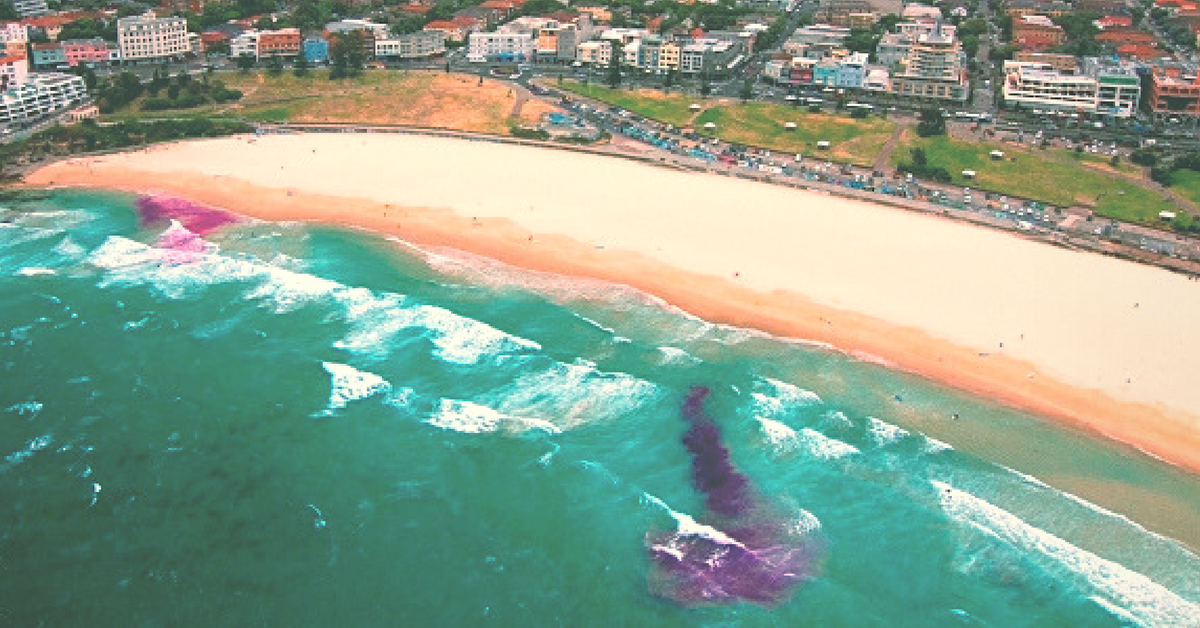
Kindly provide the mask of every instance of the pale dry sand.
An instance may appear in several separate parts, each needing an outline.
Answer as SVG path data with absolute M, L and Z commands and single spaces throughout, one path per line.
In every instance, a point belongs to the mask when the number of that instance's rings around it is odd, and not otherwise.
M 84 185 L 180 195 L 267 219 L 289 218 L 344 223 L 392 233 L 416 243 L 450 246 L 531 268 L 607 279 L 639 287 L 704 318 L 832 344 L 842 350 L 874 355 L 895 366 L 1037 412 L 1081 424 L 1196 471 L 1200 463 L 1200 283 L 1160 269 L 1101 256 L 1064 250 L 1004 233 L 879 205 L 724 177 L 673 171 L 624 160 L 573 152 L 410 135 L 306 134 L 186 142 L 133 153 L 64 162 L 35 172 L 27 180 L 37 185 Z

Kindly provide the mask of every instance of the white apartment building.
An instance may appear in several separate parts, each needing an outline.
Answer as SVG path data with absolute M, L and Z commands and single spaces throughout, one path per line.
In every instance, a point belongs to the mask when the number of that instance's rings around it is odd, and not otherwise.
M 0 43 L 17 42 L 29 42 L 29 30 L 28 26 L 19 22 L 11 22 L 3 25 L 0 29 Z
M 9 55 L 0 58 L 0 90 L 5 90 L 12 86 L 26 82 L 28 78 L 29 61 L 22 55 Z
M 185 18 L 179 17 L 155 18 L 152 12 L 142 16 L 125 17 L 118 20 L 118 41 L 123 61 L 133 61 L 177 57 L 191 52 Z
M 368 20 L 354 19 L 345 19 L 335 22 L 330 22 L 325 25 L 324 30 L 330 33 L 334 33 L 351 32 L 361 30 L 371 31 L 377 39 L 388 38 L 389 30 L 388 25 L 375 23 Z
M 489 33 L 471 33 L 469 38 L 468 57 L 474 59 L 485 59 L 489 61 L 528 61 L 534 59 L 535 41 L 530 33 L 517 33 L 491 32 Z
M 1041 109 L 1094 112 L 1096 107 L 1097 81 L 1092 76 L 1061 74 L 1048 64 L 1029 62 L 1005 61 L 1004 66 L 1005 78 L 1003 92 L 1006 103 Z
M 419 31 L 414 33 L 375 41 L 375 57 L 380 58 L 388 58 L 401 59 L 429 57 L 445 53 L 445 38 L 441 32 L 433 31 Z
M 32 76 L 26 81 L 0 93 L 0 125 L 24 124 L 35 121 L 47 115 L 73 107 L 84 102 L 88 99 L 86 87 L 82 78 L 71 74 L 55 73 L 40 73 Z
M 1097 113 L 1125 118 L 1136 113 L 1141 89 L 1139 78 L 1131 68 L 1102 63 L 1096 58 L 1086 60 L 1083 74 L 1063 74 L 1047 63 L 1006 61 L 1004 65 L 1005 78 L 1004 95 L 1006 102 L 1030 108 L 1063 111 Z
M 11 0 L 11 4 L 18 15 L 23 18 L 41 15 L 49 13 L 49 8 L 46 0 Z
M 246 31 L 235 37 L 231 38 L 229 43 L 231 60 L 244 56 L 248 56 L 257 60 L 259 57 L 259 40 L 257 31 Z
M 680 66 L 682 49 L 676 42 L 668 42 L 663 44 L 659 51 L 658 68 L 665 72 L 678 70 Z

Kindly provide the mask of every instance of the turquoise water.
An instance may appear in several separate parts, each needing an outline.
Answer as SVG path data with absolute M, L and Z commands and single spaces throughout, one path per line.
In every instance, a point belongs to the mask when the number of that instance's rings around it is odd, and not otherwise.
M 1195 541 L 1200 491 L 1195 479 L 1134 453 L 834 351 L 709 324 L 621 287 L 531 274 L 463 256 L 420 253 L 398 242 L 295 224 L 236 222 L 197 239 L 177 225 L 140 223 L 133 198 L 64 192 L 0 206 L 0 380 L 0 625 L 443 625 L 1036 626 L 1200 626 L 1200 559 L 1168 535 Z M 652 593 L 648 536 L 720 535 L 692 481 L 679 404 L 697 383 L 713 389 L 706 411 L 719 425 L 733 459 L 763 502 L 820 547 L 820 571 L 778 605 L 678 603 Z

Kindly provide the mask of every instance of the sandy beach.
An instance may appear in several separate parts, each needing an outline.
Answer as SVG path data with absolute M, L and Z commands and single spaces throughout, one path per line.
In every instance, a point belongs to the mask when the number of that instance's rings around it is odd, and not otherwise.
M 672 171 L 626 160 L 572 152 L 443 138 L 378 134 L 301 134 L 185 142 L 132 153 L 59 162 L 30 174 L 28 184 L 50 186 L 75 185 L 181 196 L 259 218 L 321 221 L 378 230 L 420 245 L 452 247 L 530 269 L 603 279 L 639 287 L 701 318 L 829 344 L 1015 406 L 1091 429 L 1197 472 L 1200 467 L 1200 324 L 1200 283 L 1164 270 L 1093 254 L 1064 250 L 1009 234 L 863 202 L 719 176 Z

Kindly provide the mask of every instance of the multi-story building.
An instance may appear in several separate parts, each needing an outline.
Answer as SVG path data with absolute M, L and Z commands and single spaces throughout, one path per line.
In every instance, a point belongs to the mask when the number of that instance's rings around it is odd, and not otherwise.
M 736 6 L 743 7 L 756 12 L 780 13 L 793 11 L 800 2 L 797 0 L 736 0 Z
M 951 38 L 955 38 L 957 34 L 957 27 L 952 24 L 943 23 L 939 20 L 922 18 L 907 22 L 901 22 L 896 25 L 897 32 L 901 33 L 914 41 L 921 35 L 932 34 L 940 32 L 940 34 Z
M 588 40 L 593 35 L 593 27 L 590 14 L 584 13 L 556 12 L 553 16 L 554 22 L 539 29 L 537 36 L 536 52 L 539 58 L 551 60 L 566 61 L 575 59 L 576 47 L 581 43 Z
M 1093 112 L 1096 107 L 1097 81 L 1090 76 L 1060 73 L 1048 64 L 1014 61 L 1006 61 L 1004 65 L 1005 77 L 1003 91 L 1006 104 L 1046 110 Z
M 28 79 L 28 60 L 23 56 L 17 56 L 8 56 L 0 57 L 0 91 L 8 89 L 10 87 L 23 83 Z
M 1057 17 L 1068 14 L 1072 11 L 1072 4 L 1059 0 L 1008 0 L 1006 7 L 1007 14 L 1013 17 L 1015 21 L 1026 15 L 1039 15 Z
M 1063 74 L 1073 74 L 1078 72 L 1078 58 L 1073 55 L 1038 52 L 1019 51 L 1014 54 L 1014 61 L 1050 65 L 1055 70 Z
M 968 97 L 964 55 L 957 40 L 939 32 L 921 35 L 913 45 L 909 55 L 900 65 L 899 71 L 893 74 L 891 80 L 892 92 L 904 96 L 960 101 Z
M 74 107 L 87 101 L 88 97 L 86 87 L 82 78 L 71 74 L 53 73 L 43 73 L 30 76 L 27 80 L 9 88 L 0 95 L 0 125 L 25 125 L 51 114 Z
M 324 31 L 332 34 L 343 33 L 358 31 L 368 31 L 372 33 L 376 39 L 385 38 L 388 36 L 388 25 L 375 23 L 368 20 L 352 19 L 345 19 L 335 22 L 326 23 Z
M 605 40 L 603 41 L 590 41 L 584 42 L 578 45 L 576 51 L 576 58 L 578 62 L 590 65 L 604 67 L 609 65 L 611 61 L 612 51 L 612 42 Z
M 486 33 L 472 33 L 469 38 L 468 58 L 476 60 L 515 62 L 531 61 L 534 57 L 534 42 L 531 33 L 518 33 L 488 32 Z
M 1065 40 L 1065 33 L 1063 29 L 1052 22 L 1051 18 L 1041 15 L 1025 15 L 1013 20 L 1012 31 L 1012 42 L 1025 50 L 1040 50 L 1059 45 Z
M 9 42 L 28 42 L 30 39 L 28 26 L 19 22 L 10 22 L 0 26 L 0 42 L 6 43 Z
M 1136 113 L 1140 97 L 1140 81 L 1132 66 L 1119 64 L 1096 58 L 1090 58 L 1085 60 L 1082 73 L 1064 73 L 1045 63 L 1010 61 L 1005 63 L 1004 99 L 1008 103 L 1036 109 L 1091 113 L 1126 118 Z
M 1173 66 L 1153 67 L 1150 77 L 1150 86 L 1149 107 L 1154 114 L 1162 116 L 1172 115 L 1200 116 L 1200 75 L 1194 67 Z
M 866 90 L 884 92 L 889 91 L 891 86 L 890 75 L 888 68 L 880 66 L 868 66 L 866 74 L 863 79 L 862 88 Z
M 382 59 L 401 59 L 424 58 L 444 54 L 446 50 L 444 39 L 440 33 L 429 31 L 420 31 L 405 35 L 393 36 L 387 39 L 380 39 L 375 41 L 375 57 Z
M 109 43 L 98 37 L 91 39 L 85 39 L 66 40 L 61 43 L 67 64 L 72 67 L 82 64 L 108 64 L 110 60 Z
M 229 43 L 230 49 L 230 57 L 235 59 L 243 57 L 249 57 L 256 60 L 259 59 L 257 31 L 246 31 L 230 39 Z
M 23 18 L 43 15 L 50 12 L 46 0 L 10 0 L 13 7 L 18 16 Z
M 442 20 L 436 20 L 430 22 L 423 27 L 423 30 L 431 32 L 437 32 L 442 34 L 444 41 L 448 41 L 457 43 L 465 41 L 469 33 L 465 26 L 452 21 Z
M 183 56 L 191 51 L 185 19 L 180 17 L 157 18 L 151 11 L 145 15 L 120 18 L 118 22 L 118 38 L 122 59 L 126 62 L 133 62 L 145 60 L 155 60 Z
M 697 38 L 681 45 L 679 68 L 681 72 L 688 74 L 703 74 L 710 77 L 725 77 L 745 58 L 743 45 L 736 40 L 709 38 Z
M 867 73 L 869 55 L 865 53 L 854 53 L 839 61 L 834 79 L 834 86 L 845 88 L 861 88 Z
M 258 31 L 258 53 L 260 58 L 268 57 L 294 57 L 298 55 L 303 45 L 303 39 L 298 28 L 286 28 L 282 29 Z
M 40 42 L 31 44 L 31 53 L 33 66 L 38 69 L 55 68 L 60 65 L 66 65 L 67 59 L 63 47 L 60 43 L 54 42 Z
M 682 51 L 681 47 L 677 42 L 671 41 L 667 41 L 660 47 L 659 52 L 658 66 L 661 72 L 673 72 L 679 70 Z
M 881 38 L 876 49 L 876 58 L 878 63 L 885 66 L 892 67 L 906 59 L 910 53 L 913 41 L 910 37 L 900 33 L 886 33 Z

